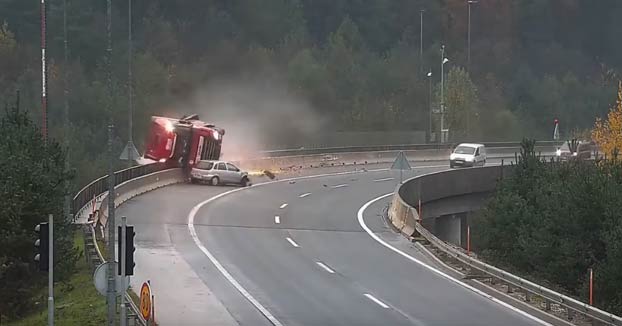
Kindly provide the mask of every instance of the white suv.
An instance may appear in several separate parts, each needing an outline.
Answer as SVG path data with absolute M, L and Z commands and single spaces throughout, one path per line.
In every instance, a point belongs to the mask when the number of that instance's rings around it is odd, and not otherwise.
M 244 186 L 250 186 L 250 181 L 247 172 L 241 170 L 231 163 L 223 161 L 213 161 L 203 160 L 198 162 L 196 166 L 190 171 L 190 179 L 191 183 L 206 182 L 215 186 L 221 184 L 238 184 Z
M 453 168 L 459 166 L 484 166 L 486 162 L 486 152 L 484 144 L 461 143 L 463 144 L 458 145 L 450 155 L 450 167 Z

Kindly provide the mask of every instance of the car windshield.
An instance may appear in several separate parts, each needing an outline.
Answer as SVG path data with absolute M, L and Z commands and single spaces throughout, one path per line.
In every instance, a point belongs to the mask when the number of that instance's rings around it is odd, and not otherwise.
M 208 170 L 212 169 L 213 165 L 214 165 L 213 162 L 199 162 L 196 167 L 197 169 L 201 169 Z
M 475 148 L 466 146 L 458 146 L 454 151 L 455 154 L 467 154 L 471 155 L 474 154 L 475 150 Z

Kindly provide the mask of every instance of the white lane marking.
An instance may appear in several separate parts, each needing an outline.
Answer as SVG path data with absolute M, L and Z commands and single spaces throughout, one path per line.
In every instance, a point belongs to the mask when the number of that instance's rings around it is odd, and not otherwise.
M 294 247 L 298 248 L 300 246 L 289 237 L 286 237 L 286 240 Z
M 334 274 L 335 272 L 323 263 L 318 261 L 317 263 L 316 261 L 316 264 L 325 270 L 329 273 Z
M 396 179 L 392 177 L 387 177 L 389 178 L 385 178 L 377 179 L 373 180 L 373 182 L 380 182 L 394 180 Z
M 349 185 L 347 184 L 342 184 L 338 185 L 332 186 L 330 187 L 334 189 L 339 188 L 346 187 Z
M 190 234 L 198 248 L 203 252 L 219 271 L 236 289 L 241 294 L 254 306 L 275 326 L 283 326 L 283 324 L 277 319 L 243 287 L 224 267 L 206 247 L 202 244 L 197 235 L 194 225 L 194 218 L 199 209 L 204 205 L 229 193 L 232 191 L 228 192 L 224 192 L 205 201 L 192 208 L 188 218 L 188 227 Z
M 328 173 L 313 175 L 288 178 L 264 182 L 255 184 L 250 187 L 238 188 L 227 191 L 207 199 L 193 207 L 188 216 L 188 230 L 193 240 L 197 246 L 208 258 L 217 269 L 236 289 L 239 292 L 275 326 L 283 326 L 283 324 L 277 319 L 262 305 L 235 279 L 202 243 L 198 237 L 196 231 L 194 224 L 194 220 L 196 215 L 201 208 L 211 202 L 236 192 L 267 185 L 297 180 L 315 179 L 325 177 L 337 176 L 364 173 L 361 171 L 346 171 L 344 172 Z M 412 169 L 438 168 L 447 167 L 444 165 L 434 165 L 432 166 L 425 166 L 415 167 Z M 383 172 L 391 170 L 386 168 L 375 169 L 367 170 L 367 172 Z
M 303 198 L 308 196 L 312 194 L 310 193 L 305 193 L 300 195 L 299 194 L 299 198 Z
M 275 215 L 274 220 L 276 224 L 280 224 L 280 216 L 276 216 Z
M 371 300 L 380 306 L 385 309 L 387 309 L 390 307 L 372 295 L 367 293 L 365 293 L 364 296 Z
M 371 237 L 376 241 L 390 250 L 431 271 L 452 282 L 476 293 L 504 307 L 517 313 L 542 325 L 552 326 L 552 325 L 532 315 L 494 297 L 459 280 L 441 271 L 436 269 L 398 249 L 389 244 L 383 240 L 377 235 L 365 224 L 363 216 L 366 209 L 375 202 L 394 194 L 392 192 L 373 199 L 364 204 L 359 210 L 357 214 L 358 221 L 360 225 L 366 232 Z
M 281 205 L 280 208 L 281 209 L 283 209 L 289 205 L 286 203 L 285 203 Z

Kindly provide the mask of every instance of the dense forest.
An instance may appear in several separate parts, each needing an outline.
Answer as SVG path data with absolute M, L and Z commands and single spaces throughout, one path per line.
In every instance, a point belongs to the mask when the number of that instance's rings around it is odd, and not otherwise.
M 301 142 L 301 134 L 322 130 L 341 131 L 428 130 L 430 107 L 439 107 L 441 56 L 441 45 L 445 45 L 445 99 L 451 140 L 515 140 L 525 136 L 548 140 L 552 135 L 552 119 L 560 119 L 562 136 L 593 127 L 595 117 L 606 114 L 622 64 L 622 43 L 616 39 L 622 27 L 616 19 L 622 15 L 622 2 L 614 0 L 483 0 L 471 5 L 471 62 L 467 61 L 468 4 L 463 0 L 176 0 L 134 1 L 133 8 L 134 136 L 140 149 L 149 115 L 199 113 L 201 117 L 231 129 L 227 137 L 235 137 L 235 130 L 259 130 L 265 138 L 261 140 L 263 148 L 281 146 L 280 139 Z M 69 159 L 77 168 L 78 185 L 103 171 L 107 121 L 111 116 L 117 124 L 115 150 L 119 153 L 127 140 L 128 90 L 128 1 L 112 0 L 112 62 L 114 95 L 110 104 L 106 88 L 106 1 L 67 1 L 69 62 L 63 61 L 63 1 L 51 1 L 48 15 L 50 135 L 62 138 L 63 76 L 67 72 L 71 127 L 67 135 L 70 141 Z M 28 108 L 35 121 L 41 121 L 40 96 L 39 3 L 35 1 L 0 0 L 0 102 L 13 103 L 16 90 L 20 89 L 22 106 Z M 438 130 L 438 115 L 433 115 L 432 128 Z M 244 134 L 251 142 L 258 135 Z

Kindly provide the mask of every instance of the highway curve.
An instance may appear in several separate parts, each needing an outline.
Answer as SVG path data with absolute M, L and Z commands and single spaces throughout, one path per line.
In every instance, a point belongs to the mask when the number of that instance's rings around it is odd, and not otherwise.
M 120 208 L 118 216 L 127 215 L 130 223 L 136 225 L 138 246 L 136 275 L 132 282 L 134 287 L 146 279 L 151 279 L 156 293 L 157 318 L 160 324 L 209 325 L 521 325 L 537 325 L 543 323 L 522 312 L 492 300 L 431 267 L 435 263 L 387 226 L 381 215 L 391 197 L 378 198 L 395 190 L 400 173 L 383 169 L 278 182 L 254 186 L 246 189 L 189 185 L 180 185 L 164 188 L 133 199 Z M 415 169 L 416 174 L 442 170 L 446 166 L 428 166 Z

